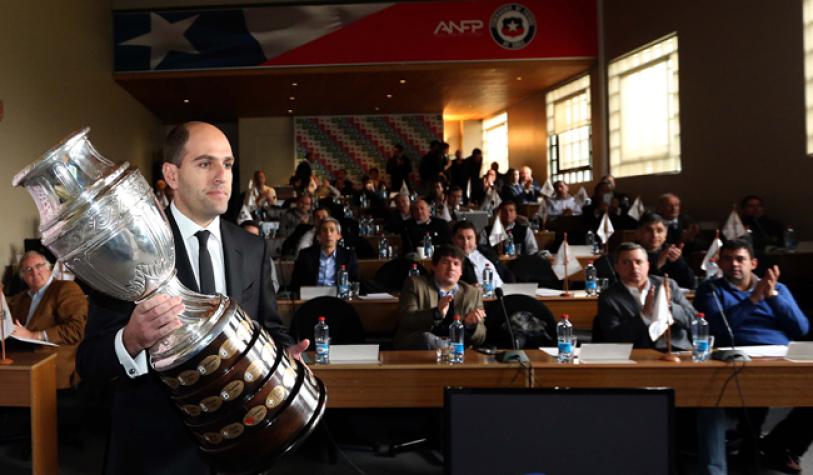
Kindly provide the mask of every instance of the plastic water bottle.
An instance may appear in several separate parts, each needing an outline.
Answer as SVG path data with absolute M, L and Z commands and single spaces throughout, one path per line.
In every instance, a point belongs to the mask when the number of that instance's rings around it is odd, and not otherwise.
M 557 359 L 559 363 L 569 363 L 573 362 L 575 347 L 574 349 L 573 326 L 569 320 L 569 314 L 563 314 L 557 325 L 558 358 Z
M 314 328 L 314 335 L 316 354 L 316 364 L 328 364 L 329 360 L 330 344 L 329 327 L 326 322 L 326 318 L 323 316 L 318 316 L 318 322 Z
M 788 226 L 784 232 L 783 239 L 784 243 L 783 243 L 785 250 L 792 251 L 796 249 L 798 245 L 798 242 L 796 238 L 795 231 L 793 227 Z
M 379 259 L 389 259 L 389 243 L 385 236 L 381 236 L 378 247 L 378 251 Z
M 486 263 L 483 273 L 483 285 L 484 297 L 493 297 L 495 292 L 494 277 L 494 271 L 491 267 L 490 263 Z
M 703 313 L 698 313 L 691 323 L 691 327 L 693 342 L 692 360 L 695 362 L 702 362 L 706 360 L 710 354 L 709 339 L 709 326 Z
M 433 247 L 432 239 L 429 233 L 427 232 L 424 237 L 423 240 L 424 257 L 429 260 L 432 256 L 434 248 Z
M 585 274 L 585 291 L 588 296 L 596 295 L 598 293 L 597 276 L 597 271 L 593 264 L 593 261 L 588 261 L 588 262 L 584 270 Z
M 450 362 L 454 364 L 464 363 L 464 335 L 465 337 L 464 326 L 459 315 L 455 315 L 454 319 L 449 328 L 449 336 L 451 348 L 450 357 Z
M 593 248 L 592 247 L 595 243 L 595 235 L 593 231 L 589 229 L 586 235 L 585 244 L 591 246 L 591 250 Z
M 719 273 L 719 267 L 716 258 L 712 258 L 707 262 L 705 271 L 706 273 L 706 279 L 713 279 L 717 277 Z
M 411 268 L 410 268 L 408 273 L 409 277 L 418 276 L 420 275 L 420 272 L 417 266 L 417 263 L 412 263 Z
M 516 249 L 513 238 L 512 231 L 507 231 L 507 237 L 505 241 L 505 254 L 510 257 L 515 256 L 516 254 Z
M 598 236 L 594 236 L 593 242 L 592 245 L 592 253 L 593 255 L 597 255 L 601 254 L 601 240 Z
M 337 285 L 337 289 L 338 297 L 345 300 L 349 299 L 349 292 L 350 288 L 349 281 L 349 274 L 347 270 L 345 265 L 341 265 L 340 269 L 338 273 Z

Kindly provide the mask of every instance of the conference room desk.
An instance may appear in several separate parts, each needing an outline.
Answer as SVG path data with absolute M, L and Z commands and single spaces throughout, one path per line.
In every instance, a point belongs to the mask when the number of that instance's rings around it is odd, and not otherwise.
M 57 414 L 56 403 L 56 352 L 10 352 L 7 356 L 14 360 L 12 365 L 0 365 L 0 406 L 29 407 L 31 411 L 32 474 L 58 474 Z
M 776 358 L 760 358 L 748 363 L 725 363 L 714 361 L 692 363 L 689 355 L 682 355 L 683 361 L 677 364 L 657 360 L 662 354 L 652 350 L 633 350 L 634 364 L 559 364 L 541 350 L 525 350 L 531 361 L 527 367 L 521 367 L 518 363 L 502 364 L 487 356 L 468 349 L 464 365 L 435 364 L 434 351 L 382 351 L 379 364 L 346 364 L 310 365 L 314 372 L 325 382 L 329 395 L 328 407 L 342 408 L 443 407 L 443 389 L 448 386 L 473 387 L 532 387 L 541 388 L 564 387 L 599 388 L 669 387 L 674 389 L 676 407 L 718 407 L 761 406 L 780 407 L 813 406 L 813 364 L 795 363 Z M 732 376 L 736 370 L 738 374 L 740 391 Z
M 670 387 L 675 389 L 675 404 L 679 407 L 779 407 L 813 406 L 813 363 L 795 363 L 779 358 L 756 358 L 746 363 L 727 363 L 716 361 L 693 363 L 689 354 L 681 354 L 681 363 L 671 363 L 658 360 L 663 355 L 655 350 L 633 350 L 632 358 L 636 364 L 559 364 L 549 355 L 539 350 L 528 350 L 527 354 L 531 360 L 533 387 L 549 388 L 554 387 L 601 388 Z
M 349 302 L 358 313 L 365 333 L 371 335 L 394 335 L 398 318 L 399 300 L 394 297 L 392 299 L 382 300 L 354 300 Z M 549 308 L 556 318 L 565 313 L 569 314 L 570 318 L 576 329 L 589 331 L 592 327 L 592 322 L 597 312 L 597 297 L 587 297 L 583 291 L 573 291 L 574 297 L 549 296 L 536 298 L 541 301 Z M 306 302 L 302 300 L 278 300 L 279 313 L 284 323 L 289 327 L 296 309 Z
M 510 387 L 523 388 L 530 385 L 528 369 L 516 363 L 507 364 L 497 363 L 493 358 L 467 349 L 463 365 L 436 364 L 434 351 L 384 351 L 380 353 L 380 363 L 310 365 L 317 376 L 327 385 L 329 408 L 412 408 L 443 407 L 444 388 L 448 386 L 459 386 L 485 388 L 491 387 L 504 388 Z

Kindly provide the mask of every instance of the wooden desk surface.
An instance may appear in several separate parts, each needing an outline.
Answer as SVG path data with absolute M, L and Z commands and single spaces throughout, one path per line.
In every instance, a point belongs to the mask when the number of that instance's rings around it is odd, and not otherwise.
M 753 362 L 736 364 L 718 362 L 692 363 L 688 354 L 680 364 L 658 361 L 661 354 L 653 350 L 633 350 L 634 364 L 604 365 L 559 364 L 541 350 L 527 350 L 531 364 L 524 368 L 515 363 L 505 364 L 495 362 L 494 358 L 467 350 L 465 363 L 461 365 L 435 364 L 433 351 L 398 351 L 381 353 L 381 363 L 358 365 L 312 365 L 313 370 L 327 384 L 330 407 L 360 408 L 387 407 L 442 407 L 443 388 L 447 386 L 478 387 L 572 387 L 595 388 L 671 387 L 675 389 L 677 407 L 714 407 L 765 406 L 780 407 L 813 406 L 813 364 L 795 363 L 776 358 L 755 358 Z M 736 370 L 738 375 L 742 397 L 732 376 Z
M 58 474 L 57 416 L 56 407 L 56 352 L 9 352 L 8 356 L 15 361 L 12 365 L 0 366 L 0 406 L 31 407 L 32 462 L 33 474 Z

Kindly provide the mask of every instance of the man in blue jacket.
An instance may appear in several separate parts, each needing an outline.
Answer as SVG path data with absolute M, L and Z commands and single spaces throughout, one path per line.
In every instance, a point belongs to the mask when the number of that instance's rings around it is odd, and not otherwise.
M 747 241 L 733 240 L 725 243 L 720 250 L 719 264 L 724 277 L 709 281 L 699 287 L 695 300 L 695 307 L 705 314 L 717 346 L 730 346 L 732 333 L 735 345 L 786 345 L 791 341 L 804 337 L 809 332 L 809 321 L 785 285 L 779 283 L 780 271 L 777 265 L 767 269 L 762 279 L 753 274 L 757 264 L 753 249 Z M 762 446 L 766 453 L 768 463 L 786 473 L 800 473 L 799 459 L 813 440 L 813 411 L 809 408 L 796 408 L 764 440 Z M 712 464 L 725 471 L 724 437 L 725 421 L 720 410 L 712 410 L 705 422 L 701 416 L 698 429 L 704 431 L 700 438 L 714 438 L 711 447 L 717 447 L 716 453 L 710 453 L 709 457 L 716 460 Z M 754 435 L 758 436 L 767 413 L 767 408 L 752 408 L 747 410 L 752 433 L 743 434 L 743 446 L 740 457 L 755 456 L 759 451 L 754 445 Z M 732 329 L 730 334 L 726 325 L 725 318 Z M 748 423 L 739 425 L 744 428 Z

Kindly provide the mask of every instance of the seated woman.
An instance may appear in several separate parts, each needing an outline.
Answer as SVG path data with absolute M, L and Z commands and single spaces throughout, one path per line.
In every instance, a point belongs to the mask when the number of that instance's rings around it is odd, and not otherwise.
M 343 265 L 348 272 L 350 281 L 358 281 L 359 277 L 357 259 L 354 251 L 337 246 L 342 237 L 341 226 L 335 218 L 327 217 L 319 223 L 317 238 L 318 243 L 301 251 L 295 262 L 291 282 L 291 289 L 297 293 L 302 286 L 335 286 L 338 282 L 338 273 Z
M 683 243 L 678 245 L 666 243 L 667 229 L 664 219 L 655 213 L 644 215 L 638 228 L 640 244 L 646 249 L 650 265 L 649 275 L 662 276 L 666 274 L 682 288 L 695 289 L 695 275 L 682 254 Z

